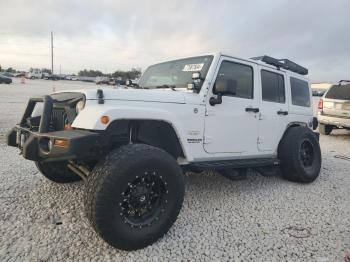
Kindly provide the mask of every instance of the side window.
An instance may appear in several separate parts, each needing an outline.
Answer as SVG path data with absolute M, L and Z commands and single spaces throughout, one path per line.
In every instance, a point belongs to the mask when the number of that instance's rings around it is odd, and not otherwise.
M 285 103 L 285 90 L 284 77 L 283 75 L 272 72 L 265 70 L 261 70 L 261 74 L 262 96 L 262 100 L 265 101 L 281 103 Z
M 310 107 L 310 98 L 309 87 L 308 82 L 292 77 L 290 79 L 291 86 L 292 104 L 295 105 L 299 106 Z
M 253 99 L 253 68 L 247 65 L 227 61 L 223 61 L 221 64 L 215 83 L 213 93 L 218 94 L 216 93 L 220 93 L 223 95 L 227 95 L 242 98 Z

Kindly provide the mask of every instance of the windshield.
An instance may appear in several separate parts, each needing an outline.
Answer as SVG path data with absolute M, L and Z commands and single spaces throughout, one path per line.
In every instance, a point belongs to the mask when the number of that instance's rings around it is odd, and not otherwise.
M 201 81 L 197 83 L 197 90 L 201 90 L 200 89 L 206 76 L 214 56 L 201 56 L 199 57 L 195 57 L 171 61 L 153 65 L 147 68 L 140 80 L 138 84 L 141 88 L 173 88 L 187 88 L 189 84 L 193 84 L 192 74 L 195 72 L 199 72 Z

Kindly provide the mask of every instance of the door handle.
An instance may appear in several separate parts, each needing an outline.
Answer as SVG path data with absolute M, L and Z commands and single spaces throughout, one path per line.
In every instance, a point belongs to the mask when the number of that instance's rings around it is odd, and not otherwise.
M 246 112 L 251 112 L 258 113 L 259 112 L 259 108 L 248 107 L 246 108 L 245 109 Z
M 277 110 L 277 114 L 280 115 L 288 115 L 288 111 L 279 110 L 278 112 Z

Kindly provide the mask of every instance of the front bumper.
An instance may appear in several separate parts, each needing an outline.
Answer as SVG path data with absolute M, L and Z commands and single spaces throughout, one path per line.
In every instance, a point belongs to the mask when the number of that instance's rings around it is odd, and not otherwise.
M 18 147 L 21 151 L 25 159 L 36 161 L 58 161 L 62 160 L 87 159 L 95 157 L 100 151 L 100 140 L 99 142 L 100 134 L 83 130 L 68 130 L 51 132 L 45 133 L 33 132 L 26 128 L 23 128 L 19 126 L 16 126 L 7 133 L 7 143 L 9 146 Z M 63 140 L 67 142 L 65 147 L 55 145 L 55 140 Z
M 7 143 L 9 146 L 18 147 L 25 158 L 29 160 L 38 161 L 55 161 L 80 159 L 84 160 L 90 158 L 97 157 L 95 156 L 101 152 L 100 140 L 101 134 L 84 130 L 71 129 L 69 130 L 53 131 L 50 129 L 54 100 L 51 96 L 45 96 L 41 98 L 31 98 L 28 103 L 20 124 L 11 129 L 7 135 Z M 33 130 L 28 125 L 28 119 L 30 119 L 35 106 L 39 102 L 43 103 L 43 111 L 40 120 L 40 124 L 38 128 Z M 64 144 L 55 143 L 60 140 Z

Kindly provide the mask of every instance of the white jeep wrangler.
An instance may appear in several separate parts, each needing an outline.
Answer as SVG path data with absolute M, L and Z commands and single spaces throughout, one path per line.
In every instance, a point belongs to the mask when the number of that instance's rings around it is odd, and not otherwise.
M 135 250 L 151 244 L 164 235 L 176 220 L 183 202 L 184 192 L 183 172 L 191 171 L 215 170 L 229 178 L 238 178 L 249 168 L 269 173 L 272 167 L 280 169 L 283 177 L 292 181 L 307 183 L 316 179 L 320 172 L 321 158 L 318 135 L 310 129 L 316 127 L 313 115 L 310 85 L 306 77 L 308 70 L 286 59 L 276 59 L 266 56 L 249 59 L 242 59 L 224 54 L 216 54 L 188 58 L 152 65 L 145 71 L 138 84 L 131 89 L 108 89 L 65 91 L 30 100 L 20 123 L 7 134 L 8 145 L 20 148 L 24 158 L 34 161 L 42 174 L 50 180 L 60 183 L 70 182 L 82 179 L 86 181 L 85 212 L 95 230 L 103 239 L 116 248 L 127 250 Z

